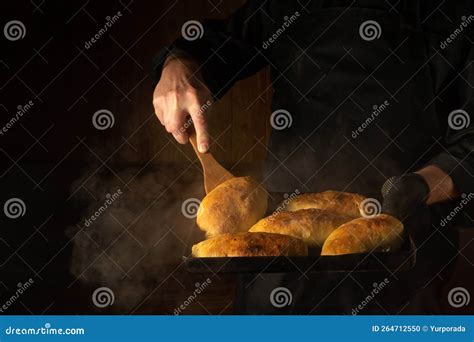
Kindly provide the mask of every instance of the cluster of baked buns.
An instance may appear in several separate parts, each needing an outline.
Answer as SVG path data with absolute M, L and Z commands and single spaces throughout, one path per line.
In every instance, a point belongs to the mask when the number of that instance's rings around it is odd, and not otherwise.
M 399 249 L 402 243 L 403 224 L 392 216 L 383 214 L 365 215 L 361 210 L 361 205 L 366 198 L 358 194 L 334 191 L 301 194 L 279 206 L 278 210 L 266 217 L 268 195 L 264 187 L 251 177 L 235 177 L 224 182 L 207 194 L 201 202 L 197 217 L 197 224 L 207 235 L 207 239 L 193 246 L 192 253 L 196 257 L 287 256 L 308 256 L 308 247 L 320 250 L 321 255 L 338 255 L 356 253 L 367 253 L 373 251 L 393 251 Z

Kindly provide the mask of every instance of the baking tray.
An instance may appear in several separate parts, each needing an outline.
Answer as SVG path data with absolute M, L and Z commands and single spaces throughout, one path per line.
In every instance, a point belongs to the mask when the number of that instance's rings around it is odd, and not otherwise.
M 364 254 L 352 254 L 336 256 L 323 256 L 317 255 L 305 257 L 288 257 L 284 256 L 274 257 L 211 257 L 205 258 L 183 257 L 186 268 L 190 273 L 212 273 L 216 274 L 227 273 L 276 273 L 299 272 L 307 273 L 330 272 L 362 272 L 406 270 L 412 269 L 416 262 L 416 247 L 411 239 L 405 243 L 401 250 L 396 252 L 375 252 Z

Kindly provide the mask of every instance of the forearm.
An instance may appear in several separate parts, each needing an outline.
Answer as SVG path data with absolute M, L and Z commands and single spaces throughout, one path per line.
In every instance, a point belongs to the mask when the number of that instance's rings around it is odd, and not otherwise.
M 428 205 L 440 202 L 451 200 L 459 196 L 460 192 L 456 188 L 454 183 L 451 177 L 438 167 L 433 165 L 430 165 L 416 172 L 414 172 L 422 176 L 427 183 L 430 189 L 430 192 L 426 201 Z

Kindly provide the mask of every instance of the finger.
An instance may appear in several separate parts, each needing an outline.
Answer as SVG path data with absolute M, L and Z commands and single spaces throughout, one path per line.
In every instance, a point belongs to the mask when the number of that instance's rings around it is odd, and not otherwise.
M 204 113 L 199 106 L 194 105 L 193 107 L 189 108 L 189 110 L 194 126 L 196 133 L 196 138 L 199 152 L 204 153 L 208 152 L 210 140 L 209 138 L 207 120 Z
M 180 124 L 180 126 L 177 131 L 172 132 L 173 135 L 176 140 L 181 144 L 185 144 L 188 142 L 189 138 L 189 134 L 187 130 L 188 127 L 192 126 L 192 121 L 190 117 L 185 115 L 187 114 L 183 112 L 182 114 L 185 119 L 183 124 Z
M 180 108 L 177 94 L 173 93 L 164 98 L 165 107 L 164 114 L 164 122 L 166 130 L 171 133 L 178 143 L 183 144 L 187 143 L 187 135 L 182 133 L 185 133 L 184 123 L 187 113 Z
M 182 111 L 167 111 L 165 114 L 165 127 L 168 132 L 171 133 L 178 143 L 183 144 L 187 143 L 187 136 L 186 131 L 184 127 L 184 123 L 186 115 L 186 113 Z
M 172 132 L 172 134 L 173 136 L 178 143 L 182 144 L 186 144 L 189 138 L 187 133 L 188 132 L 179 130 L 180 131 Z
M 161 124 L 164 125 L 164 101 L 159 97 L 155 97 L 153 100 L 154 112 Z

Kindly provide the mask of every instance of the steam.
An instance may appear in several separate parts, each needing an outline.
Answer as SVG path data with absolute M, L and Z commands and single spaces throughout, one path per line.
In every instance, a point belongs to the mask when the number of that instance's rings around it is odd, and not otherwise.
M 190 169 L 186 172 L 172 168 L 150 169 L 127 168 L 118 173 L 115 167 L 113 173 L 93 173 L 97 168 L 92 168 L 73 184 L 71 190 L 71 200 L 79 202 L 81 206 L 81 219 L 76 225 L 68 228 L 68 235 L 72 238 L 73 250 L 70 271 L 79 281 L 93 289 L 103 287 L 110 288 L 115 298 L 114 304 L 110 309 L 123 313 L 138 310 L 143 302 L 149 299 L 151 293 L 154 298 L 162 295 L 160 284 L 172 274 L 180 263 L 183 255 L 188 255 L 192 244 L 200 238 L 192 235 L 198 232 L 194 225 L 194 220 L 183 215 L 181 209 L 182 203 L 188 198 L 202 198 L 204 193 L 201 174 Z

